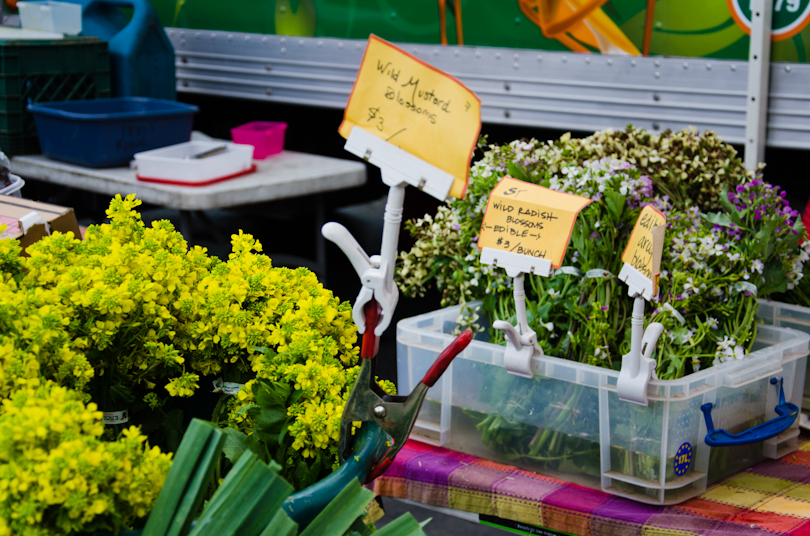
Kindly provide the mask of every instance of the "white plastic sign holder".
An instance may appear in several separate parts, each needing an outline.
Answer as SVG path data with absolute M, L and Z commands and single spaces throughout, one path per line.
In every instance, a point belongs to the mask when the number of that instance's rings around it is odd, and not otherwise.
M 508 373 L 527 378 L 532 378 L 531 360 L 535 355 L 544 356 L 542 348 L 538 345 L 536 333 L 529 328 L 527 317 L 524 283 L 524 273 L 530 273 L 546 277 L 550 276 L 552 271 L 552 264 L 550 260 L 522 255 L 487 247 L 481 249 L 480 262 L 495 267 L 504 268 L 508 276 L 513 278 L 514 297 L 516 310 L 517 328 L 506 321 L 500 320 L 493 322 L 493 328 L 504 332 L 507 343 L 504 358 L 504 365 Z
M 354 126 L 347 139 L 344 149 L 380 168 L 383 182 L 390 187 L 384 213 L 384 224 L 380 255 L 369 256 L 345 227 L 337 222 L 326 223 L 322 229 L 323 236 L 337 245 L 349 259 L 361 280 L 362 287 L 353 307 L 353 318 L 361 335 L 366 329 L 364 307 L 373 298 L 381 305 L 381 319 L 374 332 L 379 337 L 389 326 L 398 301 L 398 289 L 393 279 L 397 254 L 398 242 L 403 210 L 405 187 L 410 184 L 443 201 L 447 198 L 454 179 L 452 175 L 440 169 L 361 128 Z
M 380 168 L 383 182 L 390 187 L 403 187 L 408 184 L 416 187 L 441 201 L 446 200 L 455 179 L 450 173 L 446 172 L 369 132 L 356 126 L 351 132 L 344 146 L 346 150 Z
M 635 299 L 631 319 L 631 348 L 629 353 L 624 355 L 622 359 L 622 365 L 617 383 L 618 399 L 644 406 L 648 406 L 647 388 L 651 379 L 657 379 L 655 370 L 656 366 L 655 360 L 651 357 L 659 338 L 664 330 L 664 326 L 658 322 L 651 323 L 644 331 L 644 313 L 646 300 L 653 299 L 656 289 L 652 280 L 633 267 L 629 263 L 625 263 L 618 277 L 628 285 L 628 295 Z

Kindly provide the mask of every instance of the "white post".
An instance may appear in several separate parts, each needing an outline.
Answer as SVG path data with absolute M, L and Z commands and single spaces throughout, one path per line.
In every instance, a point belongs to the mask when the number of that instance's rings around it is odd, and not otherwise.
M 649 382 L 653 379 L 657 379 L 655 374 L 656 362 L 651 356 L 660 336 L 664 330 L 663 325 L 656 322 L 651 323 L 644 330 L 644 316 L 646 299 L 653 299 L 653 282 L 629 264 L 625 263 L 618 277 L 628 285 L 628 295 L 635 299 L 631 319 L 631 347 L 629 352 L 622 357 L 622 364 L 617 382 L 617 392 L 619 400 L 646 406 L 648 402 L 647 390 Z
M 634 299 L 634 304 L 631 319 L 631 324 L 632 328 L 631 335 L 631 348 L 629 356 L 627 371 L 630 377 L 635 377 L 639 374 L 641 358 L 642 340 L 644 333 L 644 313 L 646 302 L 642 295 L 636 295 Z
M 528 324 L 526 306 L 526 301 L 524 285 L 524 273 L 520 273 L 513 278 L 513 291 L 516 309 L 516 317 L 519 330 L 521 335 L 527 334 L 530 330 Z
M 387 201 L 385 206 L 383 234 L 380 257 L 381 255 L 382 260 L 388 263 L 391 274 L 393 274 L 397 256 L 398 241 L 403 212 L 405 191 L 405 184 L 401 184 L 394 186 L 390 186 Z
M 751 18 L 750 44 L 748 62 L 748 82 L 746 116 L 746 139 L 744 155 L 744 161 L 746 169 L 755 169 L 758 163 L 764 161 L 767 131 L 767 108 L 768 104 L 773 0 L 750 0 Z

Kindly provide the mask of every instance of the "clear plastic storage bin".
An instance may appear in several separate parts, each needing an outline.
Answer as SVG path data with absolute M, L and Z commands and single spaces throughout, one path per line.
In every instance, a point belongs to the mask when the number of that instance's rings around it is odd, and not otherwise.
M 810 308 L 768 300 L 759 300 L 759 307 L 758 316 L 767 324 L 779 327 L 785 327 L 798 330 L 810 334 Z M 810 377 L 805 377 L 804 394 L 802 408 L 806 411 L 810 411 Z
M 503 365 L 504 347 L 475 339 L 457 358 L 429 392 L 412 432 L 412 438 L 544 474 L 650 504 L 676 504 L 701 493 L 711 483 L 766 459 L 779 457 L 798 448 L 798 418 L 780 435 L 754 444 L 710 448 L 704 441 L 708 429 L 700 406 L 711 402 L 713 425 L 735 434 L 775 418 L 781 379 L 786 400 L 801 405 L 810 336 L 795 330 L 761 325 L 752 352 L 743 360 L 730 362 L 675 380 L 650 382 L 648 407 L 620 401 L 615 390 L 619 372 L 547 356 L 532 359 L 533 380 L 508 374 Z M 407 393 L 413 389 L 444 347 L 451 343 L 461 309 L 460 305 L 400 321 L 397 327 L 398 391 Z

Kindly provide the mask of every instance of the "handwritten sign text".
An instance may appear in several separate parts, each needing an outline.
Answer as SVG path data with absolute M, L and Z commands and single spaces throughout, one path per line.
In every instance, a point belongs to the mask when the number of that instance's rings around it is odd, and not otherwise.
M 365 54 L 339 130 L 342 137 L 347 138 L 353 128 L 358 127 L 370 132 L 452 175 L 455 179 L 449 195 L 463 197 L 466 189 L 470 160 L 480 132 L 480 101 L 475 94 L 453 77 L 433 67 L 373 34 L 369 39 Z
M 487 247 L 550 260 L 554 268 L 560 267 L 566 251 L 577 215 L 581 210 L 592 201 L 588 198 L 556 191 L 509 177 L 504 177 L 491 193 L 478 241 L 478 248 Z
M 660 264 L 663 247 L 663 238 L 666 222 L 665 216 L 653 206 L 649 205 L 643 208 L 631 234 L 628 244 L 622 256 L 622 261 L 629 264 L 643 275 L 653 281 L 656 287 L 658 275 L 660 271 Z

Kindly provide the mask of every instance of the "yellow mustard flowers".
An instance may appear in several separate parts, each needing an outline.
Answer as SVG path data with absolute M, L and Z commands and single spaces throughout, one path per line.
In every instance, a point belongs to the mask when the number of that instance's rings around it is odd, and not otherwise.
M 94 375 L 94 371 L 82 352 L 76 350 L 67 328 L 73 315 L 71 308 L 64 306 L 56 293 L 50 290 L 38 288 L 23 289 L 12 279 L 0 280 L 0 398 L 5 398 L 16 388 L 42 376 L 78 390 L 83 390 Z
M 137 427 L 131 427 L 115 442 L 100 441 L 104 426 L 100 421 L 101 415 L 94 403 L 84 404 L 79 393 L 49 382 L 41 384 L 35 378 L 2 401 L 0 409 L 0 535 L 54 536 L 103 530 L 116 532 L 148 514 L 165 480 L 171 461 L 170 455 L 162 453 L 157 447 L 150 447 Z
M 349 303 L 338 300 L 309 270 L 274 267 L 257 240 L 241 232 L 232 236 L 232 250 L 227 261 L 209 255 L 204 248 L 190 246 L 167 220 L 146 225 L 137 210 L 140 200 L 115 196 L 107 211 L 109 223 L 89 227 L 82 241 L 70 234 L 55 233 L 26 248 L 27 257 L 20 257 L 17 241 L 0 240 L 0 398 L 9 398 L 48 379 L 56 387 L 76 390 L 78 399 L 104 412 L 128 411 L 129 422 L 148 430 L 151 443 L 174 448 L 168 428 L 183 421 L 175 399 L 190 397 L 220 377 L 228 382 L 247 383 L 236 396 L 222 394 L 214 419 L 246 437 L 253 434 L 259 403 L 265 401 L 257 383 L 282 385 L 276 447 L 264 442 L 269 455 L 285 466 L 285 476 L 306 470 L 308 477 L 290 480 L 299 485 L 329 473 L 336 464 L 341 414 L 357 373 L 358 339 Z M 122 425 L 93 428 L 110 441 L 124 431 Z M 383 384 L 392 393 L 393 385 Z

